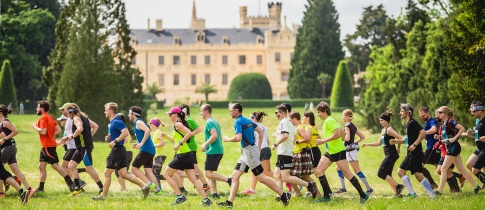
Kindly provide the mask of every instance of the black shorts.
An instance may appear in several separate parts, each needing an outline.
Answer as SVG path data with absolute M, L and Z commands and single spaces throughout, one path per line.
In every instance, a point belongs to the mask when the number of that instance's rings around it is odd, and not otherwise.
M 223 154 L 211 154 L 213 155 L 208 155 L 206 156 L 205 167 L 205 171 L 217 171 L 221 160 L 223 156 Z
M 485 150 L 481 150 L 477 157 L 475 164 L 474 163 L 473 168 L 478 169 L 483 169 L 481 168 L 485 167 Z
M 65 155 L 63 156 L 63 160 L 68 161 L 70 161 L 71 160 L 73 155 L 76 150 L 77 149 L 67 149 Z
M 0 164 L 0 180 L 4 181 L 6 184 L 6 179 L 12 176 L 12 174 L 6 170 L 3 164 Z
M 456 141 L 448 145 L 446 145 L 446 149 L 447 151 L 446 155 L 455 156 L 455 157 L 458 156 L 461 152 L 461 144 L 460 146 L 459 142 Z
M 191 153 L 193 153 L 194 158 L 193 162 L 194 160 L 193 164 L 198 164 L 197 157 L 197 152 L 195 151 L 191 151 Z
M 336 162 L 342 160 L 346 160 L 346 150 L 343 150 L 343 151 L 330 155 L 327 151 L 324 155 L 324 156 L 329 159 L 333 162 Z
M 56 147 L 49 147 L 45 148 L 42 148 L 40 152 L 40 157 L 39 162 L 47 162 L 50 164 L 55 164 L 59 162 L 58 155 L 57 157 Z
M 142 151 L 140 151 L 135 158 L 135 159 L 132 164 L 132 167 L 139 168 L 142 166 L 146 169 L 154 167 L 153 166 L 153 159 L 155 155 L 156 154 L 150 154 L 146 152 Z
M 82 147 L 77 149 L 76 150 L 72 156 L 71 161 L 73 161 L 79 164 L 82 160 L 84 163 L 84 164 L 86 167 L 91 166 L 93 165 L 92 152 L 92 148 L 86 148 Z
M 118 170 L 123 168 L 128 167 L 126 159 L 126 148 L 123 146 L 119 146 L 112 148 L 106 160 L 106 168 Z
M 391 176 L 392 178 L 392 174 L 394 167 L 395 163 L 399 158 L 399 156 L 397 155 L 386 155 L 384 159 L 381 163 L 378 170 L 378 177 L 384 180 L 388 177 L 386 176 Z
M 473 154 L 477 155 L 481 152 L 480 151 L 479 149 L 476 149 Z
M 278 155 L 277 158 L 276 167 L 279 167 L 281 171 L 282 170 L 292 169 L 294 168 L 293 161 L 293 157 L 291 156 L 282 155 Z
M 176 154 L 173 159 L 169 164 L 168 166 L 171 168 L 179 170 L 192 169 L 194 169 L 194 162 L 193 158 L 194 153 L 190 152 L 182 154 Z
M 312 160 L 312 164 L 315 169 L 317 167 L 319 162 L 321 158 L 321 152 L 318 146 L 314 147 L 311 148 Z
M 409 170 L 411 173 L 412 174 L 417 173 L 415 172 L 421 173 L 423 172 L 423 168 L 422 164 L 424 155 L 422 151 L 418 152 L 411 153 L 413 152 L 408 153 L 406 157 L 404 159 L 400 166 L 401 169 L 405 170 Z
M 260 154 L 260 161 L 270 160 L 272 155 L 271 149 L 268 147 L 264 147 L 266 148 L 262 148 Z
M 431 164 L 433 165 L 438 164 L 439 161 L 441 157 L 441 150 L 437 150 L 427 149 L 424 154 L 423 163 L 424 164 Z
M 443 157 L 441 157 L 439 163 L 437 164 L 441 166 L 442 164 L 443 166 L 444 160 L 446 158 Z M 452 169 L 454 168 L 454 164 L 451 164 L 449 168 Z
M 16 157 L 17 149 L 15 145 L 7 145 L 9 146 L 0 147 L 2 148 L 0 154 L 1 158 L 1 162 L 4 164 L 12 164 L 17 163 Z

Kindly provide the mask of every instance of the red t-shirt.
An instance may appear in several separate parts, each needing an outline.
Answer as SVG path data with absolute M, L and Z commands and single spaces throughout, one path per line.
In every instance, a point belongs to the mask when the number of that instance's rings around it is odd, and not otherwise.
M 39 134 L 42 148 L 52 147 L 56 147 L 57 145 L 55 138 L 55 129 L 57 125 L 57 123 L 53 117 L 48 114 L 43 114 L 40 118 L 37 123 L 37 126 L 42 129 L 47 128 L 47 133 L 44 135 Z

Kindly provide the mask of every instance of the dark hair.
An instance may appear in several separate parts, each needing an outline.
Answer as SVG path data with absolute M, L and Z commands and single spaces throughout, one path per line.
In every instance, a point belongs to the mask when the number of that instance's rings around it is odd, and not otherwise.
M 180 118 L 182 123 L 185 127 L 189 128 L 188 122 L 187 122 L 185 118 L 186 118 L 186 116 L 184 112 L 179 112 L 181 113 L 174 113 Z
M 290 118 L 296 118 L 297 120 L 301 120 L 301 116 L 299 112 L 297 111 L 292 112 L 290 114 Z
M 424 107 L 420 107 L 419 111 L 421 111 L 426 113 L 430 112 L 429 111 L 428 107 L 422 106 Z
M 186 115 L 186 116 L 190 116 L 190 110 L 189 106 L 185 104 L 181 104 L 179 107 L 183 113 L 184 112 Z
M 379 118 L 384 120 L 388 122 L 390 122 L 390 120 L 393 115 L 393 111 L 389 108 L 387 108 L 386 112 L 382 113 L 379 117 Z
M 120 119 L 121 121 L 125 122 L 126 117 L 125 116 L 123 113 L 118 113 L 114 116 Z
M 131 106 L 130 109 L 133 114 L 139 118 L 140 116 L 141 118 L 142 108 L 138 106 L 137 106 Z
M 212 109 L 210 104 L 205 104 L 201 106 L 203 107 L 202 108 L 204 111 L 208 111 L 209 114 L 212 114 Z
M 262 111 L 259 112 L 253 112 L 251 115 L 251 117 L 256 119 L 258 122 L 262 122 L 264 117 L 269 115 L 266 112 Z
M 328 116 L 329 115 L 330 117 L 331 113 L 331 112 L 329 104 L 323 101 L 322 101 L 316 106 L 316 110 L 320 111 L 321 112 L 326 112 Z
M 7 116 L 7 115 L 12 113 L 12 109 L 8 108 L 4 104 L 0 104 L 0 111 L 6 118 Z
M 49 102 L 48 100 L 40 100 L 42 101 L 38 101 L 37 103 L 41 109 L 42 107 L 46 113 L 47 112 L 49 111 L 49 105 L 50 107 Z
M 274 108 L 276 109 L 280 112 L 281 112 L 286 115 L 288 111 L 287 107 L 283 104 L 279 104 L 281 105 L 278 105 Z
M 315 126 L 315 117 L 313 112 L 311 111 L 305 111 L 303 115 L 304 115 L 304 116 L 309 118 L 309 122 L 311 126 Z
M 234 109 L 236 109 L 240 112 L 238 113 L 242 113 L 243 112 L 243 108 L 241 104 L 237 103 L 234 103 L 231 108 Z
M 292 108 L 292 106 L 288 103 L 282 103 L 282 105 L 286 107 L 287 111 L 287 112 L 291 112 Z

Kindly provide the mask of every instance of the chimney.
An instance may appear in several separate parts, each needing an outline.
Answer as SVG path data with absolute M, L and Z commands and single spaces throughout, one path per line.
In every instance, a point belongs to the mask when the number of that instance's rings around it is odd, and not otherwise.
M 156 22 L 156 26 L 155 30 L 158 31 L 162 31 L 163 29 L 163 23 L 162 19 L 157 19 Z
M 150 20 L 148 17 L 147 22 L 147 31 L 150 31 Z

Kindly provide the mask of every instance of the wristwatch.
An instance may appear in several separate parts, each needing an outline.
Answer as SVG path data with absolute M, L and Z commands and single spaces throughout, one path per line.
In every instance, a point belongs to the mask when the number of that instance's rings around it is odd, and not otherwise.
M 179 142 L 179 145 L 182 146 L 183 144 L 183 142 Z

